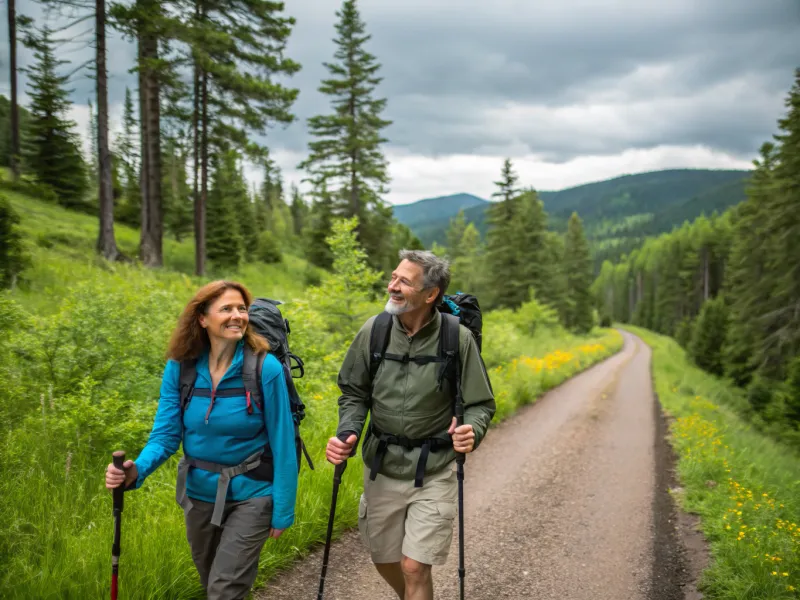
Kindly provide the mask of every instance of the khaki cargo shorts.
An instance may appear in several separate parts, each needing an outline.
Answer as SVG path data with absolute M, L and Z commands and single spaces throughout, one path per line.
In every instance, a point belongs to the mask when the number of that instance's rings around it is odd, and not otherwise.
M 379 474 L 373 482 L 369 478 L 369 469 L 364 466 L 364 489 L 359 506 L 359 529 L 362 539 L 369 550 L 373 563 L 397 563 L 404 556 L 428 565 L 440 565 L 446 562 L 453 536 L 453 526 L 457 511 L 457 477 L 453 462 L 440 472 L 424 476 L 422 488 L 414 488 L 414 480 L 397 480 Z

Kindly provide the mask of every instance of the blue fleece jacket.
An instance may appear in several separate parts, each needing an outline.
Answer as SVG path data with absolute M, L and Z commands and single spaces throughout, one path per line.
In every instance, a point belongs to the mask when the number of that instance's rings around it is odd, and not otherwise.
M 172 359 L 167 362 L 163 375 L 158 409 L 149 440 L 135 461 L 138 472 L 137 481 L 129 489 L 139 488 L 147 477 L 177 451 L 182 440 L 185 454 L 194 458 L 233 466 L 242 462 L 269 442 L 274 458 L 274 482 L 254 480 L 242 474 L 231 479 L 226 500 L 239 501 L 253 497 L 273 495 L 272 528 L 284 529 L 293 524 L 297 488 L 298 468 L 294 442 L 294 427 L 287 388 L 281 363 L 269 353 L 264 361 L 262 372 L 263 412 L 252 402 L 253 414 L 248 414 L 246 396 L 216 397 L 209 413 L 210 397 L 193 396 L 184 413 L 184 436 L 181 440 L 179 378 L 180 364 Z M 215 500 L 219 474 L 192 467 L 187 476 L 187 496 L 213 504 Z M 242 373 L 244 349 L 240 340 L 232 363 L 218 384 L 218 390 L 243 387 Z M 197 376 L 195 388 L 212 388 L 207 351 L 196 360 Z

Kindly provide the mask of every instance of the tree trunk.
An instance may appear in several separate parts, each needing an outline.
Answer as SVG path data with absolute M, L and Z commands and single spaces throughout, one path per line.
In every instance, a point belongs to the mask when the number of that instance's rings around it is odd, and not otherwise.
M 708 249 L 704 247 L 704 281 L 703 300 L 704 302 L 709 299 L 710 289 L 710 259 L 709 255 L 710 253 Z
M 140 124 L 142 144 L 142 214 L 140 248 L 140 257 L 144 265 L 152 267 L 163 265 L 162 248 L 162 234 L 163 228 L 161 188 L 160 123 L 160 94 L 158 76 L 149 63 L 158 59 L 158 39 L 141 24 L 138 36 L 140 74 L 139 78 L 140 104 L 141 115 Z M 150 2 L 146 2 L 148 10 L 157 10 Z
M 143 259 L 143 249 L 147 241 L 146 234 L 149 221 L 149 189 L 147 184 L 149 180 L 149 164 L 147 152 L 148 124 L 149 120 L 147 115 L 148 107 L 147 97 L 148 91 L 144 69 L 144 52 L 143 33 L 140 28 L 138 36 L 137 62 L 139 66 L 138 75 L 139 109 L 140 114 L 139 118 L 140 130 L 139 142 L 140 148 L 140 245 L 139 255 Z
M 99 230 L 97 244 L 97 250 L 105 259 L 113 261 L 118 259 L 120 254 L 115 241 L 114 226 L 114 202 L 112 184 L 112 172 L 111 157 L 108 139 L 108 97 L 107 86 L 105 30 L 106 16 L 105 0 L 96 0 L 95 8 L 96 26 L 96 49 L 97 103 L 98 107 L 97 120 L 97 138 L 99 193 Z
M 201 142 L 200 138 L 201 84 L 201 73 L 199 63 L 195 60 L 194 68 L 193 127 L 193 157 L 194 161 L 193 168 L 194 231 L 195 237 L 195 269 L 198 276 L 204 275 L 205 269 L 205 203 L 199 192 L 200 182 L 200 150 Z M 197 19 L 202 18 L 201 3 L 197 3 L 195 12 Z
M 201 186 L 200 201 L 198 211 L 198 234 L 196 242 L 197 264 L 197 276 L 205 275 L 206 235 L 206 212 L 208 191 L 208 104 L 207 73 L 203 72 L 201 78 Z
M 10 74 L 11 96 L 10 115 L 11 137 L 11 154 L 10 159 L 12 172 L 15 180 L 18 180 L 20 175 L 19 158 L 20 153 L 18 105 L 17 94 L 17 71 L 16 48 L 16 21 L 15 0 L 8 0 L 8 17 Z
M 635 307 L 635 285 L 633 280 L 629 280 L 628 308 L 628 323 L 633 323 L 633 315 Z

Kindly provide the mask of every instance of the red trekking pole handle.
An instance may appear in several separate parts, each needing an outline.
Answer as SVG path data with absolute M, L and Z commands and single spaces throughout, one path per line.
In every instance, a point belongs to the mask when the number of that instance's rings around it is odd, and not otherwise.
M 112 547 L 112 570 L 111 593 L 111 600 L 117 600 L 118 588 L 118 571 L 120 551 L 121 523 L 121 519 L 124 501 L 124 488 L 125 484 L 124 481 L 118 487 L 113 489 L 112 493 L 113 501 L 114 537 Z M 113 454 L 113 465 L 120 470 L 124 470 L 125 455 L 125 451 L 115 451 Z

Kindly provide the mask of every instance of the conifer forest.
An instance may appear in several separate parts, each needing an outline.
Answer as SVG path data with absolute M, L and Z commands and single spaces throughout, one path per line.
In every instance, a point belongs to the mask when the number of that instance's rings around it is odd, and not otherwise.
M 301 468 L 294 525 L 262 551 L 253 599 L 280 576 L 318 568 L 314 552 L 326 541 L 333 469 L 325 460 L 325 443 L 336 431 L 339 368 L 359 328 L 387 305 L 387 285 L 403 249 L 428 250 L 449 261 L 451 277 L 447 294 L 468 293 L 480 300 L 483 358 L 498 409 L 491 428 L 534 407 L 571 381 L 587 381 L 593 369 L 617 369 L 594 395 L 604 400 L 626 384 L 618 358 L 650 356 L 640 398 L 652 398 L 660 424 L 653 435 L 668 444 L 670 465 L 655 476 L 662 504 L 697 517 L 709 560 L 694 583 L 709 599 L 800 599 L 800 197 L 800 60 L 779 73 L 778 63 L 739 86 L 713 88 L 714 99 L 692 100 L 691 86 L 703 87 L 702 71 L 686 75 L 672 107 L 652 115 L 624 94 L 667 95 L 668 79 L 685 68 L 657 65 L 660 47 L 632 29 L 619 73 L 593 79 L 603 44 L 620 34 L 570 33 L 581 19 L 574 13 L 562 23 L 575 57 L 538 54 L 526 46 L 515 53 L 486 45 L 479 57 L 465 49 L 483 35 L 483 22 L 507 34 L 530 25 L 529 43 L 558 44 L 542 25 L 517 23 L 508 6 L 455 9 L 371 0 L 338 0 L 309 7 L 273 0 L 3 0 L 8 22 L 0 66 L 0 269 L 0 595 L 4 598 L 96 598 L 109 595 L 112 497 L 101 480 L 112 451 L 123 447 L 133 459 L 148 440 L 159 403 L 166 347 L 184 305 L 203 284 L 221 279 L 243 282 L 258 297 L 280 299 L 292 349 L 306 364 L 296 385 L 307 411 L 301 428 L 316 469 Z M 174 490 L 179 452 L 126 499 L 119 598 L 194 598 L 202 595 Z M 349 468 L 342 480 L 334 538 L 358 527 L 361 465 Z M 776 16 L 778 9 L 726 8 L 725 17 L 709 16 L 718 27 Z M 745 87 L 781 83 L 780 106 L 759 109 Z M 666 10 L 665 29 L 705 8 Z M 324 22 L 325 54 L 308 48 Z M 581 116 L 577 95 L 585 92 L 597 105 Z M 800 31 L 800 13 L 789 9 L 784 28 Z M 484 530 L 472 521 L 466 543 L 478 545 Z M 578 479 L 581 469 L 566 462 L 557 472 Z M 446 14 L 459 38 L 432 22 Z M 680 112 L 694 103 L 704 111 L 697 121 Z M 450 60 L 476 76 L 465 85 Z M 621 97 L 629 117 L 607 113 Z M 691 68 L 725 71 L 699 59 Z M 601 412 L 591 414 L 588 427 L 601 427 Z M 638 139 L 631 131 L 646 120 L 647 132 Z M 427 98 L 421 87 L 430 84 L 441 93 Z M 525 109 L 525 93 L 539 103 Z M 764 34 L 757 22 L 746 33 Z

